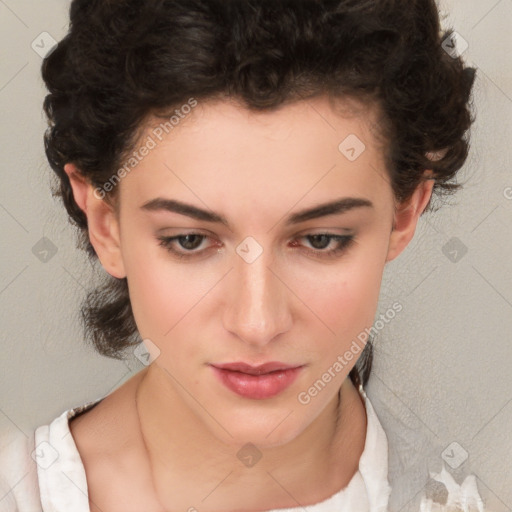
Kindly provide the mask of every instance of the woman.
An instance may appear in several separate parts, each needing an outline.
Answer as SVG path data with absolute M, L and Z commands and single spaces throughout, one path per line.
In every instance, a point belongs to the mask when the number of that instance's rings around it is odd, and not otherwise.
M 468 106 L 474 71 L 445 49 L 434 0 L 369 1 L 155 0 L 72 0 L 70 32 L 44 60 L 42 72 L 49 93 L 44 104 L 50 127 L 44 139 L 48 159 L 58 178 L 60 194 L 72 221 L 79 227 L 83 248 L 106 269 L 105 286 L 89 294 L 82 310 L 87 336 L 102 355 L 121 358 L 131 349 L 148 366 L 109 395 L 69 411 L 36 430 L 23 462 L 14 442 L 4 460 L 17 461 L 29 475 L 17 486 L 6 476 L 7 510 L 98 511 L 289 511 L 388 510 L 387 439 L 364 389 L 370 375 L 372 356 L 371 336 L 384 266 L 401 254 L 412 238 L 420 215 L 430 206 L 432 194 L 455 191 L 452 181 L 468 153 L 467 131 L 472 121 Z

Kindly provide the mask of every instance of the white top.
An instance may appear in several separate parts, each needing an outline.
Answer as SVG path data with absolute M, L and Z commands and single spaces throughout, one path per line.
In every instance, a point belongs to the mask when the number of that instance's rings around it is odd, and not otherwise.
M 28 440 L 21 432 L 16 436 L 4 437 L 0 447 L 0 512 L 51 512 L 89 512 L 89 506 L 86 476 L 83 464 L 69 428 L 69 419 L 94 406 L 104 397 L 66 411 L 47 425 L 38 427 Z M 391 489 L 388 482 L 388 444 L 386 435 L 366 393 L 361 389 L 366 409 L 367 419 L 367 429 L 364 449 L 359 462 L 359 467 L 347 486 L 322 502 L 306 507 L 311 512 L 386 512 Z M 268 512 L 304 512 L 303 506 L 298 508 L 276 509 Z

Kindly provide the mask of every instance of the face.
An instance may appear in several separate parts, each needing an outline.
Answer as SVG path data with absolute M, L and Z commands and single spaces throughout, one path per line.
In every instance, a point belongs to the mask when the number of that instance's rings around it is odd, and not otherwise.
M 168 378 L 168 389 L 178 403 L 192 413 L 217 437 L 231 444 L 250 440 L 260 446 L 280 445 L 298 436 L 336 399 L 339 389 L 364 346 L 362 334 L 372 326 L 376 312 L 382 275 L 386 261 L 392 258 L 389 243 L 396 208 L 383 157 L 383 151 L 370 127 L 378 120 L 370 107 L 356 111 L 347 103 L 333 106 L 324 98 L 292 104 L 272 113 L 252 113 L 230 102 L 200 103 L 167 134 L 149 127 L 142 140 L 150 136 L 156 144 L 119 185 L 119 255 L 128 283 L 133 311 L 140 334 L 158 348 L 159 354 L 154 362 Z M 277 363 L 261 370 L 226 366 L 237 363 L 254 366 Z M 315 393 L 307 392 L 323 376 L 324 387 Z M 350 350 L 355 354 L 352 360 L 338 358 Z

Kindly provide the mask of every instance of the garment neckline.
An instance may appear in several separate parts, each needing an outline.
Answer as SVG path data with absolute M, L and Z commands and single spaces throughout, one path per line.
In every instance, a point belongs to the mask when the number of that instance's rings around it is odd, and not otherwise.
M 38 466 L 37 470 L 42 503 L 44 510 L 55 512 L 66 512 L 72 503 L 74 512 L 89 512 L 87 484 L 84 466 L 70 430 L 70 421 L 90 410 L 102 401 L 107 395 L 65 411 L 48 425 L 38 427 L 35 432 L 35 445 L 47 441 L 60 455 L 51 466 L 45 469 Z M 388 447 L 387 438 L 370 401 L 363 388 L 359 387 L 359 392 L 365 406 L 367 422 L 364 448 L 359 461 L 358 470 L 347 485 L 322 501 L 307 507 L 310 512 L 323 512 L 328 507 L 342 507 L 346 498 L 364 484 L 370 512 L 386 512 L 391 489 L 388 482 Z M 304 509 L 299 506 L 294 508 L 274 509 L 267 512 L 298 512 Z M 58 497 L 65 496 L 64 502 Z M 60 503 L 66 503 L 65 507 Z

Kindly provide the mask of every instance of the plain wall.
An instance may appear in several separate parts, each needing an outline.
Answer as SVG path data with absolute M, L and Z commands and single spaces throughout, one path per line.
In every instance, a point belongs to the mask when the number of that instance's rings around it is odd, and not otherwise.
M 511 167 L 512 71 L 512 0 L 444 0 L 441 9 L 450 13 L 442 24 L 453 26 L 470 45 L 464 53 L 467 64 L 477 68 L 474 96 L 476 120 L 471 132 L 471 154 L 459 178 L 466 186 L 436 212 L 422 215 L 414 240 L 398 258 L 387 265 L 378 312 L 384 312 L 397 300 L 404 308 L 380 331 L 376 341 L 374 368 L 367 391 L 388 436 L 390 447 L 391 510 L 418 510 L 419 498 L 428 482 L 428 471 L 439 471 L 448 456 L 467 460 L 456 467 L 446 466 L 459 484 L 469 473 L 477 476 L 478 489 L 492 511 L 512 510 L 512 336 L 512 176 Z M 46 93 L 40 75 L 41 58 L 31 46 L 45 31 L 58 41 L 66 34 L 69 2 L 60 0 L 0 2 L 0 137 L 2 166 L 0 196 L 1 262 L 0 270 L 1 360 L 0 428 L 17 428 L 29 435 L 32 429 L 51 420 L 66 409 L 102 397 L 144 367 L 135 357 L 123 362 L 102 358 L 84 344 L 79 318 L 80 302 L 94 274 L 86 257 L 75 247 L 75 233 L 59 200 L 50 195 L 50 169 L 45 157 L 42 139 L 46 126 L 41 106 Z M 46 236 L 57 252 L 45 263 L 32 250 Z M 447 254 L 455 248 L 459 252 L 455 263 Z

